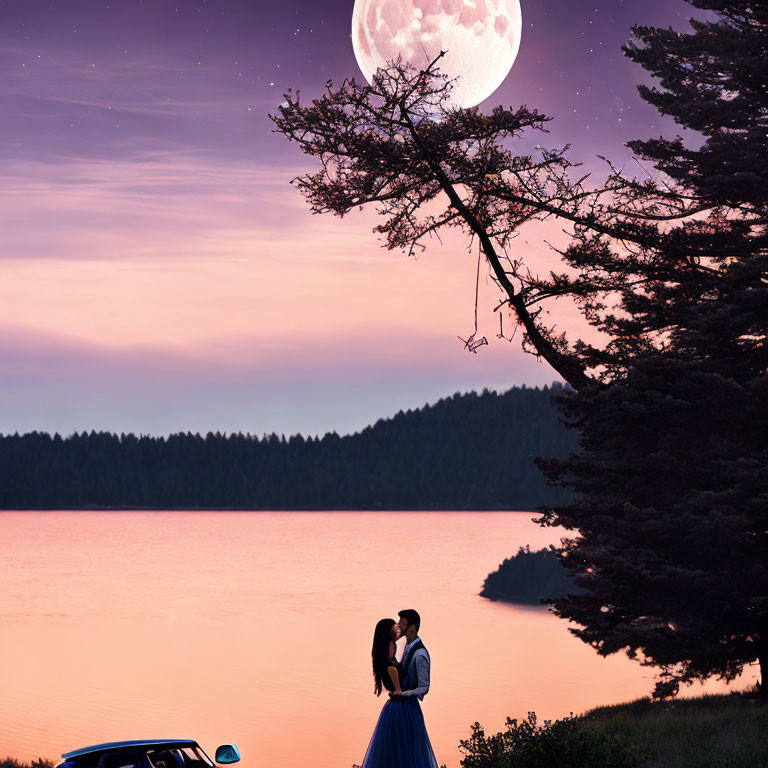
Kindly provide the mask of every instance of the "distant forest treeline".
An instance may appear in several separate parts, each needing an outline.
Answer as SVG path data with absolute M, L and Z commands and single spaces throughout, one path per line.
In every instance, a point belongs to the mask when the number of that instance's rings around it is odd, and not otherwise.
M 0 436 L 0 509 L 113 507 L 124 508 L 359 509 L 528 509 L 562 500 L 562 491 L 550 488 L 532 460 L 537 456 L 563 456 L 575 447 L 575 435 L 560 424 L 550 400 L 553 389 L 514 388 L 502 394 L 492 392 L 457 394 L 416 410 L 404 412 L 344 438 L 332 432 L 321 438 L 264 436 L 181 433 L 165 437 L 86 432 L 64 438 L 39 432 Z

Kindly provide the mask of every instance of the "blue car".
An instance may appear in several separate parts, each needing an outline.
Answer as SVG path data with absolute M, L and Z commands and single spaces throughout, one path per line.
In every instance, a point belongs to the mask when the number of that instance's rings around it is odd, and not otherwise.
M 167 739 L 112 742 L 89 746 L 62 754 L 63 759 L 55 768 L 215 768 L 215 764 L 195 740 L 183 739 L 171 740 Z M 233 744 L 226 744 L 218 747 L 215 754 L 215 762 L 219 764 L 230 764 L 240 761 L 239 749 Z

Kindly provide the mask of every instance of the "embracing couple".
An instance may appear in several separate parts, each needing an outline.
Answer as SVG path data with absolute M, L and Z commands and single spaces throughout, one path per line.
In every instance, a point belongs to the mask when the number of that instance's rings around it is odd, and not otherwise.
M 430 689 L 430 655 L 419 637 L 420 615 L 414 610 L 409 609 L 398 612 L 399 620 L 383 619 L 378 622 L 375 629 L 372 652 L 374 691 L 378 697 L 385 688 L 390 694 L 381 712 L 361 768 L 437 768 L 437 762 L 428 738 L 419 702 Z M 397 658 L 397 642 L 403 636 L 406 643 L 401 660 Z

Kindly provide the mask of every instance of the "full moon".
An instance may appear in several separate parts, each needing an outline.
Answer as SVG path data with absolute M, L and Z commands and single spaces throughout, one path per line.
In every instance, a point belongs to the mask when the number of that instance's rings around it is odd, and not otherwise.
M 469 107 L 480 103 L 496 90 L 510 71 L 518 52 L 521 34 L 521 13 L 519 0 L 355 0 L 352 18 L 352 42 L 358 64 L 369 83 L 376 70 L 401 55 L 403 61 L 418 67 L 426 66 L 442 50 L 448 52 L 438 65 L 441 71 L 452 79 L 458 77 L 450 101 L 452 106 Z

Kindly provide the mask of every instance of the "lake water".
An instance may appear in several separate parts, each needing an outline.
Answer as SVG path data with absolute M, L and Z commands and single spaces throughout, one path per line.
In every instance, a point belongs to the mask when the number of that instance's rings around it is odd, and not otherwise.
M 211 755 L 218 743 L 235 742 L 241 748 L 244 768 L 274 768 L 309 765 L 315 768 L 346 768 L 361 761 L 383 701 L 373 695 L 369 658 L 375 621 L 410 606 L 422 613 L 422 637 L 432 656 L 432 687 L 422 706 L 438 762 L 457 767 L 461 756 L 456 746 L 477 719 L 489 730 L 502 729 L 506 716 L 524 717 L 530 709 L 547 719 L 645 695 L 651 687 L 651 673 L 623 657 L 602 658 L 567 632 L 567 624 L 544 610 L 493 603 L 477 596 L 486 575 L 521 545 L 544 546 L 558 537 L 531 522 L 532 513 L 440 512 L 273 512 L 141 512 L 10 512 L 0 514 L 0 756 L 57 758 L 64 751 L 113 739 L 196 738 Z

